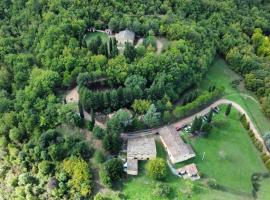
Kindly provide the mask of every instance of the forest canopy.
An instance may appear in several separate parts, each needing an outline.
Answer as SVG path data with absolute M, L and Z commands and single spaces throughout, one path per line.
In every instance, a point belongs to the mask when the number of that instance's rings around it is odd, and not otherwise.
M 260 100 L 265 114 L 270 118 L 270 38 L 270 4 L 263 0 L 134 0 L 78 0 L 74 1 L 66 0 L 2 0 L 0 4 L 0 146 L 1 150 L 0 195 L 8 199 L 48 199 L 77 198 L 88 199 L 93 195 L 91 167 L 88 162 L 94 150 L 86 143 L 79 138 L 62 134 L 56 130 L 57 125 L 65 123 L 81 126 L 80 118 L 74 106 L 64 105 L 60 92 L 79 85 L 82 105 L 87 111 L 109 113 L 124 107 L 132 108 L 140 114 L 146 114 L 145 121 L 149 127 L 156 125 L 162 118 L 169 122 L 171 117 L 182 117 L 189 109 L 194 109 L 195 105 L 201 105 L 217 95 L 216 91 L 202 93 L 200 99 L 197 94 L 189 96 L 185 106 L 178 105 L 171 116 L 173 104 L 190 89 L 196 87 L 203 78 L 216 55 L 222 56 L 230 65 L 232 69 L 243 76 L 247 88 L 256 93 Z M 137 48 L 127 43 L 123 54 L 117 50 L 115 39 L 103 42 L 101 38 L 97 38 L 87 45 L 85 37 L 91 27 L 103 30 L 109 28 L 115 33 L 127 29 L 132 30 L 139 37 L 147 37 L 143 45 Z M 159 54 L 153 46 L 156 37 L 164 37 L 171 41 L 169 47 Z M 112 129 L 118 125 L 113 119 L 111 123 L 112 140 L 118 142 L 117 131 Z M 104 82 L 105 89 L 92 89 L 100 79 Z M 81 171 L 71 167 L 75 162 Z M 115 149 L 107 148 L 115 153 Z M 158 120 L 151 117 L 158 116 Z

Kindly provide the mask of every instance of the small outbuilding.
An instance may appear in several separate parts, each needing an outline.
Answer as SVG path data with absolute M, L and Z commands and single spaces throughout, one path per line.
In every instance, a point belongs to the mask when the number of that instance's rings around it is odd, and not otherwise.
M 126 170 L 127 174 L 132 175 L 138 175 L 138 160 L 136 159 L 128 159 L 127 162 L 127 168 Z
M 178 169 L 177 170 L 179 176 L 184 178 L 185 179 L 191 179 L 192 181 L 200 179 L 200 177 L 196 166 L 193 162 L 192 164 L 190 164 Z
M 128 42 L 132 44 L 134 43 L 135 36 L 135 33 L 129 30 L 126 30 L 122 31 L 118 32 L 120 33 L 115 34 L 115 37 L 118 43 L 118 45 L 126 45 L 124 44 Z

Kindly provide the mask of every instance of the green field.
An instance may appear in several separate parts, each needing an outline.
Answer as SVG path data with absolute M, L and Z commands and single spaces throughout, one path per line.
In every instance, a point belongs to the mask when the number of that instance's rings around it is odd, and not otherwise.
M 90 32 L 92 33 L 88 33 L 85 38 L 86 43 L 87 47 L 91 41 L 91 40 L 96 39 L 99 35 L 101 38 L 102 42 L 106 42 L 108 39 L 108 35 L 106 33 L 98 32 Z
M 260 105 L 255 95 L 245 89 L 244 88 L 242 83 L 236 88 L 232 87 L 231 82 L 234 80 L 239 80 L 241 77 L 232 71 L 223 59 L 217 57 L 214 61 L 208 72 L 206 76 L 200 85 L 202 89 L 208 89 L 209 85 L 223 86 L 225 90 L 224 91 L 224 97 L 228 99 L 236 102 L 242 106 L 248 113 L 257 128 L 262 135 L 266 132 L 270 130 L 270 122 L 264 115 L 260 109 Z
M 250 193 L 252 189 L 251 181 L 251 175 L 256 172 L 268 172 L 260 158 L 260 155 L 254 147 L 246 130 L 242 126 L 239 121 L 239 113 L 233 108 L 228 120 L 224 115 L 225 106 L 223 106 L 220 114 L 214 116 L 214 126 L 209 137 L 205 138 L 203 137 L 194 139 L 190 139 L 186 136 L 187 140 L 193 147 L 197 156 L 193 159 L 188 161 L 188 163 L 193 162 L 197 164 L 200 170 L 206 177 L 213 178 L 217 181 L 217 183 L 225 187 L 229 190 L 233 190 L 246 193 Z M 202 161 L 203 155 L 205 155 Z
M 260 185 L 260 189 L 258 193 L 258 199 L 261 200 L 265 200 L 269 199 L 270 194 L 269 190 L 270 192 L 270 178 L 267 178 L 263 180 L 260 183 L 261 187 Z

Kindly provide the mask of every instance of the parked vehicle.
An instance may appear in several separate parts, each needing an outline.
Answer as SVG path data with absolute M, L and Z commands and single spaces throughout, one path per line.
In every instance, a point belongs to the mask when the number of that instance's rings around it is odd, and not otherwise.
M 178 131 L 182 130 L 188 126 L 189 125 L 183 125 L 179 127 L 176 127 L 176 131 Z
M 214 107 L 216 108 L 213 108 L 213 112 L 216 114 L 219 114 L 220 109 L 218 107 Z

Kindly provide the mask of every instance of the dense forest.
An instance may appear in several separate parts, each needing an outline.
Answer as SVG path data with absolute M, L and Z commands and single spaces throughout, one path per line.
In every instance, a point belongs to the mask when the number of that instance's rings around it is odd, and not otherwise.
M 80 120 L 73 106 L 64 104 L 60 92 L 71 88 L 78 84 L 80 87 L 81 103 L 87 111 L 109 113 L 124 107 L 132 108 L 137 114 L 145 114 L 145 125 L 149 127 L 155 126 L 157 122 L 152 120 L 151 115 L 159 113 L 166 123 L 172 118 L 180 118 L 187 110 L 186 106 L 193 108 L 189 103 L 201 97 L 205 102 L 218 94 L 215 88 L 187 98 L 186 102 L 173 108 L 178 99 L 200 83 L 216 55 L 222 56 L 230 65 L 233 70 L 242 75 L 246 87 L 257 94 L 266 115 L 270 118 L 270 4 L 263 0 L 151 0 L 147 1 L 101 0 L 1 0 L 0 5 L 0 153 L 0 198 L 7 199 L 91 199 L 93 195 L 91 166 L 88 161 L 93 153 L 93 148 L 86 142 L 76 137 L 63 134 L 55 129 L 60 124 L 65 123 L 82 127 Z M 89 27 L 100 29 L 110 28 L 115 32 L 126 29 L 134 31 L 136 36 L 145 37 L 162 36 L 171 41 L 170 46 L 160 54 L 156 53 L 150 42 L 146 42 L 143 46 L 136 48 L 127 44 L 123 54 L 117 51 L 114 40 L 110 40 L 107 52 L 107 45 L 97 40 L 90 45 L 86 44 L 84 37 Z M 110 90 L 102 91 L 89 89 L 93 83 L 103 77 Z M 116 135 L 115 125 L 107 127 L 115 134 L 106 134 L 107 139 Z M 115 153 L 119 150 L 117 144 L 115 148 L 109 147 L 105 150 Z

